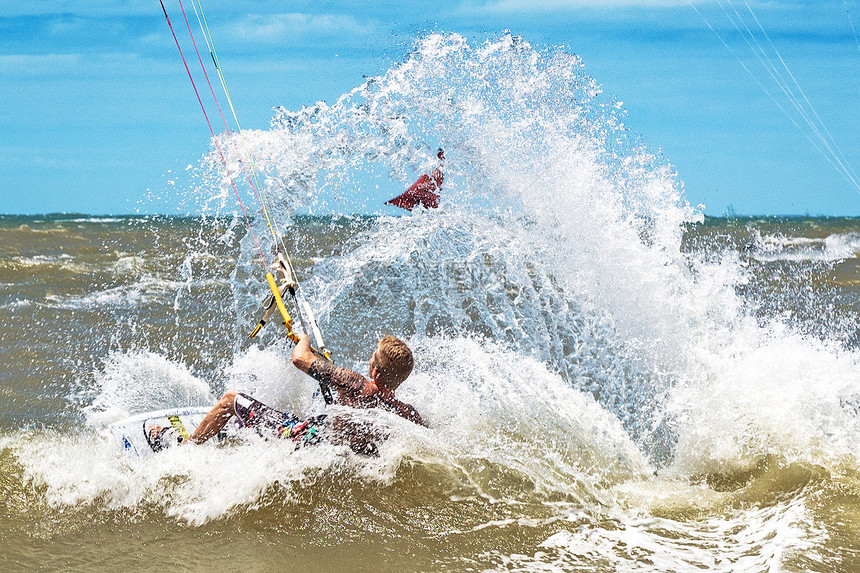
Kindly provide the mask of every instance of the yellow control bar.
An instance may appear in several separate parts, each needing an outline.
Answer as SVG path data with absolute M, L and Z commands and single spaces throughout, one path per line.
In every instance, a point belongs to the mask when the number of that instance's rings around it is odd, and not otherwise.
M 292 326 L 292 319 L 285 305 L 280 293 L 275 279 L 272 273 L 267 273 L 266 278 L 272 292 L 276 305 L 284 320 L 284 324 L 287 330 L 287 337 L 296 344 L 298 341 L 298 337 L 293 333 Z

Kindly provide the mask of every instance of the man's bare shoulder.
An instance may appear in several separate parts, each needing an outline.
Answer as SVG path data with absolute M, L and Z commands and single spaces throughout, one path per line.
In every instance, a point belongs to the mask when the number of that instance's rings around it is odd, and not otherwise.
M 423 420 L 415 407 L 394 397 L 384 399 L 380 397 L 379 399 L 384 408 L 406 419 L 423 426 L 427 425 Z

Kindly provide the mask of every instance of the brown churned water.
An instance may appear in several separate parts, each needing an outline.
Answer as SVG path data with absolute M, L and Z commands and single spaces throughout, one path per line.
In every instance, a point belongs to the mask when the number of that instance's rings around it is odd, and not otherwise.
M 298 217 L 286 233 L 306 295 L 316 308 L 336 363 L 363 371 L 375 340 L 390 331 L 406 339 L 416 354 L 416 370 L 398 393 L 430 422 L 425 429 L 377 412 L 362 414 L 391 434 L 376 457 L 362 457 L 330 443 L 303 449 L 242 434 L 228 443 L 167 450 L 137 464 L 126 461 L 106 430 L 107 423 L 164 406 L 209 405 L 227 387 L 249 391 L 277 407 L 308 415 L 323 408 L 311 382 L 296 373 L 289 362 L 289 348 L 273 320 L 257 341 L 248 341 L 265 291 L 261 268 L 239 225 L 226 219 L 59 216 L 0 217 L 0 567 L 7 571 L 802 571 L 860 571 L 860 220 L 841 218 L 711 219 L 685 228 L 670 289 L 664 275 L 616 249 L 611 262 L 528 243 L 529 225 L 449 211 L 402 218 Z

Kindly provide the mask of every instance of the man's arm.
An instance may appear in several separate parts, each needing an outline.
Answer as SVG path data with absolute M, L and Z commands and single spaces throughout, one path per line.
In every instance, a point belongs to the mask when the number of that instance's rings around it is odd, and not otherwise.
M 303 333 L 297 335 L 299 340 L 293 350 L 292 361 L 295 366 L 315 379 L 323 385 L 346 391 L 357 396 L 371 396 L 380 392 L 376 384 L 357 373 L 346 368 L 338 367 L 319 357 L 311 350 L 309 335 Z
M 344 391 L 348 394 L 358 397 L 372 396 L 379 393 L 379 389 L 376 384 L 363 376 L 349 369 L 335 366 L 329 362 L 317 357 L 308 368 L 307 373 L 323 385 Z
M 292 352 L 292 362 L 300 371 L 307 373 L 313 361 L 317 359 L 317 357 L 311 349 L 309 336 L 304 333 L 296 334 L 298 340 Z

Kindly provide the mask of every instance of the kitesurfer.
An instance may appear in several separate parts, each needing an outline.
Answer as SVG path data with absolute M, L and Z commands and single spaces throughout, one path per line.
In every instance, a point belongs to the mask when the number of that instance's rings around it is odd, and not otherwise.
M 395 398 L 395 391 L 411 372 L 414 364 L 412 352 L 404 342 L 393 336 L 386 336 L 380 340 L 369 361 L 369 378 L 346 368 L 334 366 L 331 362 L 317 356 L 311 348 L 307 334 L 297 334 L 298 341 L 292 352 L 292 361 L 295 366 L 315 379 L 323 386 L 336 390 L 339 404 L 361 409 L 381 408 L 418 424 L 425 425 L 416 408 Z M 215 436 L 234 415 L 247 427 L 254 429 L 264 437 L 290 438 L 298 444 L 318 441 L 326 415 L 303 420 L 270 407 L 246 394 L 229 389 L 199 424 L 189 441 L 200 444 Z M 338 415 L 328 422 L 334 443 L 345 443 L 358 453 L 373 454 L 376 450 L 376 443 L 385 436 L 364 424 L 357 423 L 345 415 Z M 155 426 L 150 429 L 152 437 L 162 443 L 171 439 L 164 434 L 172 429 Z

